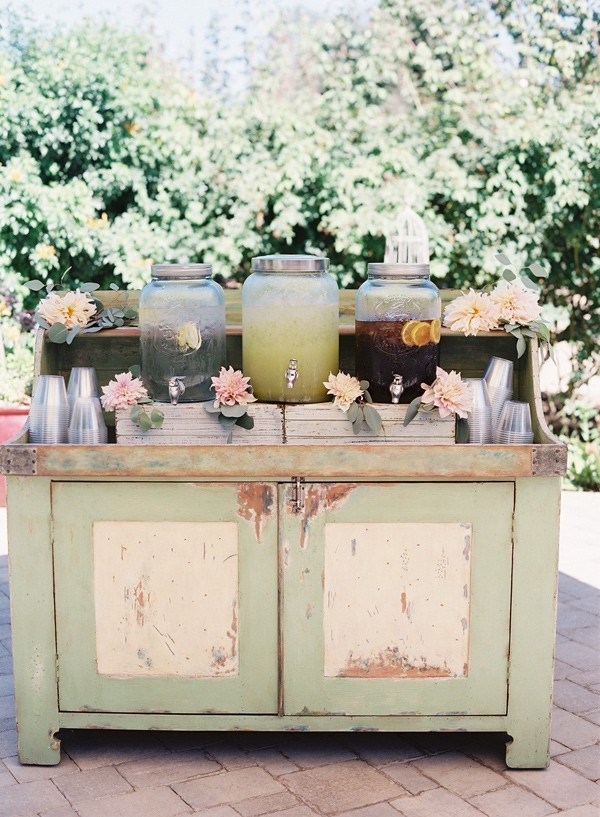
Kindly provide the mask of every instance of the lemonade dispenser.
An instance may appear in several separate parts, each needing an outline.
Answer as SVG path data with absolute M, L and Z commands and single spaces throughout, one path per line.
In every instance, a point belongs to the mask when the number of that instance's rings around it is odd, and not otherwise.
M 339 366 L 339 294 L 336 281 L 328 272 L 329 263 L 327 258 L 308 255 L 270 255 L 252 258 L 252 273 L 244 283 L 242 293 L 242 342 L 244 374 L 251 378 L 255 396 L 262 401 L 289 403 L 313 403 L 327 400 L 326 389 L 323 383 L 331 373 L 337 373 Z
M 437 287 L 430 281 L 428 235 L 424 222 L 411 208 L 405 208 L 398 217 L 396 233 L 387 239 L 384 263 L 372 263 L 368 265 L 368 280 L 361 285 L 356 296 L 356 367 L 359 379 L 369 381 L 371 395 L 376 402 L 398 402 L 407 403 L 422 393 L 421 382 L 430 384 L 435 380 L 441 330 L 441 299 Z

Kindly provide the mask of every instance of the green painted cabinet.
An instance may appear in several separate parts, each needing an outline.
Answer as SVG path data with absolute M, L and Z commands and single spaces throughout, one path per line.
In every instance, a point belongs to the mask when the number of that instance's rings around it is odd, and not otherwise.
M 535 343 L 517 360 L 513 339 L 503 333 L 467 338 L 444 331 L 441 366 L 478 377 L 492 354 L 512 357 L 515 364 L 515 395 L 531 405 L 536 442 L 531 446 L 404 445 L 391 441 L 383 445 L 160 445 L 46 446 L 29 444 L 27 432 L 0 448 L 0 472 L 7 474 L 10 572 L 16 707 L 21 762 L 52 765 L 60 760 L 60 728 L 351 731 L 477 731 L 505 733 L 509 767 L 543 767 L 548 763 L 556 593 L 560 478 L 566 467 L 566 450 L 550 433 L 543 419 Z M 137 360 L 139 337 L 130 329 L 85 336 L 60 347 L 38 339 L 36 373 L 67 373 L 72 365 L 96 365 L 102 383 Z M 340 339 L 343 368 L 351 371 L 352 337 L 343 326 Z M 241 339 L 235 329 L 228 337 L 229 361 L 237 366 Z

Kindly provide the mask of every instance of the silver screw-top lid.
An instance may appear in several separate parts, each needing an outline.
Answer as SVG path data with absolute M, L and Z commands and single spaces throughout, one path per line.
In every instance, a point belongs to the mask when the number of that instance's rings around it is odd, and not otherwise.
M 326 272 L 329 268 L 329 258 L 310 255 L 278 254 L 270 255 L 255 257 L 252 260 L 252 270 L 263 272 L 292 273 L 307 272 L 311 273 L 320 272 Z
M 367 269 L 368 276 L 372 278 L 415 277 L 428 277 L 430 273 L 430 269 L 428 264 L 407 264 L 385 263 L 369 263 Z
M 167 280 L 172 279 L 191 279 L 210 278 L 212 275 L 212 266 L 209 264 L 193 263 L 195 264 L 160 264 L 151 266 L 151 275 L 153 279 Z

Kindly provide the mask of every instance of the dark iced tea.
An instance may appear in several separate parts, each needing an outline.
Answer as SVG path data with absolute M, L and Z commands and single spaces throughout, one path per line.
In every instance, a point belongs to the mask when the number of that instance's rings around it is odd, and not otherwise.
M 440 319 L 424 321 L 418 320 L 403 321 L 356 321 L 356 372 L 359 379 L 369 380 L 370 385 L 369 390 L 374 402 L 391 403 L 389 387 L 395 374 L 402 375 L 404 388 L 400 402 L 407 403 L 422 393 L 421 382 L 430 384 L 435 380 L 440 336 Z

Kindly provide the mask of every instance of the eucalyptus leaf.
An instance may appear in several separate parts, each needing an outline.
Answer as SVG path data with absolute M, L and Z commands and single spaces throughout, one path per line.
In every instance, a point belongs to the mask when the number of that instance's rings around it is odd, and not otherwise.
M 76 326 L 69 330 L 67 334 L 66 341 L 67 345 L 70 345 L 81 330 L 82 326 Z
M 57 322 L 52 325 L 48 331 L 48 336 L 51 341 L 55 343 L 63 343 L 67 340 L 68 331 L 66 327 L 61 322 Z
M 123 312 L 123 317 L 124 317 L 129 320 L 132 319 L 136 318 L 138 314 L 136 309 L 135 309 L 131 307 L 127 307 Z
M 511 332 L 518 328 L 519 328 L 520 324 L 510 324 L 508 323 L 504 325 L 504 328 L 506 332 Z
M 404 427 L 408 426 L 411 421 L 415 418 L 421 405 L 421 396 L 418 396 L 411 401 L 407 408 L 405 417 L 403 423 Z
M 349 407 L 346 413 L 349 420 L 352 424 L 356 419 L 359 412 L 359 407 L 357 403 L 353 402 Z
M 48 324 L 46 320 L 45 320 L 36 312 L 34 316 L 34 318 L 37 324 L 42 328 L 47 330 L 50 329 L 50 324 Z
M 364 420 L 364 416 L 362 411 L 359 406 L 359 412 L 355 421 L 352 422 L 352 429 L 354 434 L 357 435 L 360 431 L 362 427 Z
M 82 328 L 82 333 L 86 334 L 89 333 L 93 333 L 101 331 L 103 327 L 101 326 L 89 326 L 83 329 Z
M 530 329 L 526 328 L 522 328 L 521 333 L 522 331 L 522 335 L 528 337 L 533 338 L 537 338 L 538 334 L 534 331 Z
M 252 430 L 254 427 L 254 420 L 249 414 L 245 414 L 237 419 L 236 424 L 242 428 L 248 430 Z
M 247 406 L 237 405 L 238 404 L 231 406 L 225 405 L 221 405 L 221 412 L 225 417 L 229 417 L 238 418 L 247 412 Z
M 152 402 L 152 399 L 148 396 L 143 396 L 138 399 L 138 404 L 148 404 Z
M 506 266 L 508 266 L 512 264 L 512 262 L 509 257 L 505 254 L 501 252 L 496 254 L 494 256 L 498 262 Z
M 522 283 L 529 289 L 539 292 L 540 288 L 538 284 L 533 281 L 526 275 L 521 275 L 520 278 Z
M 131 373 L 134 378 L 139 378 L 141 374 L 141 367 L 139 364 L 135 364 L 131 366 L 130 366 L 128 371 Z
M 100 284 L 91 282 L 87 282 L 82 284 L 79 288 L 81 292 L 86 293 L 92 292 L 97 290 L 100 288 Z
M 33 292 L 37 292 L 45 288 L 44 282 L 37 280 L 32 280 L 25 282 L 25 286 Z
M 230 417 L 223 415 L 221 412 L 218 416 L 219 421 L 223 427 L 228 428 L 232 427 L 236 423 L 237 417 Z
M 549 273 L 542 265 L 537 262 L 533 262 L 528 268 L 535 276 L 544 278 L 548 278 Z
M 163 424 L 164 420 L 164 414 L 161 410 L 157 408 L 152 408 L 150 417 L 153 427 L 157 428 L 161 428 Z
M 382 425 L 381 415 L 370 405 L 366 404 L 363 408 L 365 421 L 372 431 L 377 434 L 381 431 Z
M 215 406 L 213 402 L 208 402 L 208 401 L 202 404 L 206 412 L 210 414 L 220 414 L 221 410 L 221 406 L 219 405 Z
M 359 386 L 360 384 L 360 389 L 364 391 L 368 389 L 370 385 L 369 381 L 367 380 L 361 380 Z
M 119 291 L 119 287 L 114 283 L 111 283 L 109 286 L 110 289 L 114 291 Z
M 226 440 L 226 444 L 232 444 L 233 440 L 233 430 L 231 430 L 228 435 Z
M 510 281 L 514 280 L 517 277 L 513 270 L 507 268 L 503 271 L 502 275 L 505 280 Z
M 116 319 L 115 317 L 114 325 L 117 327 L 121 327 L 124 325 L 124 321 L 123 318 L 119 317 L 117 317 Z
M 522 336 L 517 339 L 517 355 L 519 358 L 522 357 L 526 350 L 527 345 L 525 340 Z
M 137 420 L 139 416 L 143 411 L 143 410 L 140 405 L 137 404 L 131 407 L 130 417 L 133 422 L 137 422 Z
M 371 403 L 374 401 L 373 400 L 368 390 L 365 390 L 363 395 L 364 399 L 367 403 Z
M 142 432 L 145 433 L 152 428 L 152 423 L 151 419 L 147 413 L 143 409 L 138 417 L 138 424 Z

